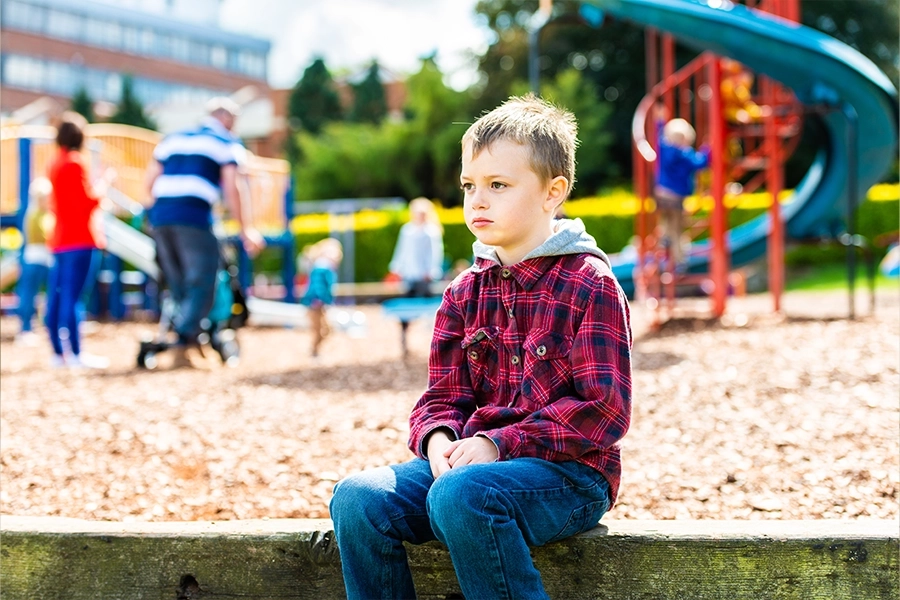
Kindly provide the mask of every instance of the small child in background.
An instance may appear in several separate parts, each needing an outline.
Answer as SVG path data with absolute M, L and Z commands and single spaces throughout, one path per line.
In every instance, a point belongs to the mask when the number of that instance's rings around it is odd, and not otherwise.
M 46 177 L 38 177 L 29 186 L 29 200 L 23 224 L 23 230 L 25 241 L 21 276 L 16 290 L 19 298 L 18 315 L 21 321 L 21 329 L 16 338 L 17 343 L 30 346 L 38 345 L 38 338 L 32 329 L 32 321 L 36 311 L 36 298 L 41 289 L 46 287 L 50 269 L 53 263 L 53 255 L 45 243 L 53 231 L 54 217 L 50 209 L 50 200 L 52 193 L 52 184 Z
M 303 253 L 302 259 L 306 264 L 309 271 L 307 288 L 300 302 L 309 308 L 310 324 L 313 338 L 312 347 L 312 357 L 318 356 L 320 346 L 322 342 L 330 333 L 330 328 L 327 321 L 326 310 L 334 301 L 333 294 L 333 287 L 336 281 L 336 271 L 343 257 L 342 246 L 338 240 L 333 238 L 326 238 L 306 248 Z
M 401 227 L 399 235 L 388 270 L 407 284 L 408 288 L 407 295 L 411 297 L 431 297 L 431 282 L 442 279 L 444 254 L 443 245 L 443 230 L 433 203 L 425 197 L 419 197 L 412 200 L 409 205 L 409 221 Z
M 677 118 L 668 121 L 660 129 L 661 134 L 658 141 L 659 155 L 657 181 L 654 192 L 662 243 L 669 245 L 671 259 L 676 266 L 683 262 L 682 236 L 684 229 L 684 198 L 694 193 L 694 179 L 696 172 L 709 164 L 710 156 L 709 149 L 704 146 L 698 151 L 693 148 L 697 132 L 685 119 Z
M 722 69 L 721 93 L 723 105 L 723 112 L 727 121 L 732 124 L 745 124 L 756 123 L 760 121 L 771 113 L 770 107 L 757 105 L 753 100 L 752 90 L 754 82 L 754 75 L 739 62 L 731 59 L 723 59 L 721 63 Z

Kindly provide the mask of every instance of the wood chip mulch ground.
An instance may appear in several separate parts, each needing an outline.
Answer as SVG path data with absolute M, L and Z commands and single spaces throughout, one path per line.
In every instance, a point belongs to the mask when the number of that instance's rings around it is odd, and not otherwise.
M 364 338 L 335 331 L 316 360 L 310 356 L 310 334 L 302 329 L 247 327 L 239 330 L 242 364 L 205 371 L 167 370 L 165 359 L 155 372 L 135 368 L 139 338 L 154 331 L 152 323 L 93 323 L 83 341 L 87 352 L 110 357 L 107 371 L 51 370 L 49 345 L 42 337 L 37 347 L 16 345 L 17 320 L 5 315 L 0 322 L 0 513 L 9 515 L 62 516 L 97 520 L 156 521 L 325 517 L 334 481 L 364 468 L 407 460 L 407 414 L 425 386 L 429 323 L 415 322 L 409 330 L 410 357 L 401 358 L 398 324 L 372 306 L 344 307 L 367 318 Z M 647 309 L 634 305 L 634 423 L 623 443 L 624 478 L 620 499 L 608 519 L 817 519 L 898 518 L 900 494 L 900 291 L 879 294 L 874 315 L 868 311 L 868 296 L 860 294 L 855 303 L 857 318 L 849 320 L 847 293 L 787 294 L 783 314 L 774 315 L 769 295 L 731 299 L 726 317 L 716 322 L 699 313 L 677 318 L 652 331 Z

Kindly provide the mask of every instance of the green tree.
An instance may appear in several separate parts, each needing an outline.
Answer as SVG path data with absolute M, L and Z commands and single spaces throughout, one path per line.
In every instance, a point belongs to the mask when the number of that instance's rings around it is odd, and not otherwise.
M 466 94 L 455 90 L 445 84 L 443 75 L 437 65 L 435 55 L 422 58 L 421 69 L 406 80 L 407 94 L 404 110 L 406 118 L 408 140 L 405 146 L 404 164 L 412 167 L 417 189 L 411 190 L 407 197 L 423 196 L 440 199 L 446 205 L 452 205 L 462 201 L 459 189 L 460 141 L 468 119 Z
M 286 150 L 288 158 L 293 164 L 301 160 L 297 136 L 298 131 L 303 130 L 315 135 L 319 134 L 327 123 L 343 119 L 343 113 L 335 83 L 322 58 L 317 58 L 306 69 L 291 92 L 288 102 L 288 132 Z
M 541 95 L 548 100 L 566 108 L 574 114 L 578 123 L 579 146 L 577 150 L 576 184 L 573 190 L 573 197 L 582 197 L 596 194 L 616 176 L 618 166 L 611 161 L 610 151 L 614 140 L 608 121 L 613 111 L 611 103 L 599 100 L 593 85 L 580 71 L 571 68 L 559 73 L 552 82 L 547 82 L 541 86 Z
M 157 127 L 153 120 L 145 114 L 143 105 L 135 95 L 133 89 L 133 80 L 131 75 L 123 76 L 121 96 L 115 112 L 109 120 L 112 123 L 119 123 L 141 127 L 147 129 L 156 130 Z
M 381 69 L 377 61 L 373 61 L 364 79 L 359 84 L 353 85 L 354 98 L 350 118 L 354 122 L 378 124 L 387 116 L 387 105 L 385 92 L 381 80 L 380 73 Z
M 76 112 L 80 113 L 90 123 L 95 122 L 95 115 L 93 109 L 93 102 L 87 90 L 84 86 L 80 86 L 71 99 L 71 109 Z
M 900 46 L 898 46 L 898 0 L 855 0 L 851 3 L 844 0 L 816 0 L 801 2 L 801 19 L 803 24 L 817 29 L 839 40 L 856 49 L 875 63 L 891 80 L 896 89 L 900 83 Z
M 306 68 L 301 78 L 292 90 L 288 104 L 288 115 L 292 130 L 297 131 L 301 128 L 313 134 L 319 134 L 326 123 L 343 119 L 342 109 L 335 83 L 322 58 L 316 58 L 310 66 Z
M 296 136 L 304 160 L 295 166 L 295 198 L 300 201 L 318 199 L 406 196 L 406 190 L 415 185 L 415 180 L 409 169 L 404 168 L 401 158 L 406 138 L 404 123 L 385 123 L 379 126 L 367 123 L 336 122 L 327 125 L 318 137 L 301 130 Z

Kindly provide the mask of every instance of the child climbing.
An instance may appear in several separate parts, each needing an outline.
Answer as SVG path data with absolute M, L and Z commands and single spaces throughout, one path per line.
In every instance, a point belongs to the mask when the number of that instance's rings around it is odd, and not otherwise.
M 661 133 L 658 140 L 659 156 L 657 179 L 654 193 L 659 224 L 661 242 L 668 246 L 671 259 L 675 265 L 680 265 L 683 260 L 682 238 L 684 229 L 684 199 L 694 192 L 694 178 L 697 171 L 708 166 L 710 158 L 709 149 L 705 146 L 698 150 L 693 149 L 696 133 L 690 123 L 680 118 L 674 118 L 662 125 L 662 120 L 658 119 L 658 126 Z

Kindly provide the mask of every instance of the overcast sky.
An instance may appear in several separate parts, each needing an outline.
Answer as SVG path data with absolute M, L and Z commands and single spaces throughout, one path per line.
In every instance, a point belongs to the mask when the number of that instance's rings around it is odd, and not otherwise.
M 476 21 L 473 11 L 475 0 L 223 0 L 220 21 L 223 28 L 271 40 L 272 44 L 269 61 L 269 84 L 277 88 L 292 87 L 315 56 L 321 56 L 332 73 L 345 69 L 357 69 L 368 65 L 373 58 L 389 69 L 408 74 L 418 70 L 419 58 L 437 50 L 439 66 L 454 87 L 461 89 L 473 82 L 475 66 L 468 56 L 471 52 L 482 53 L 487 46 L 490 32 Z

